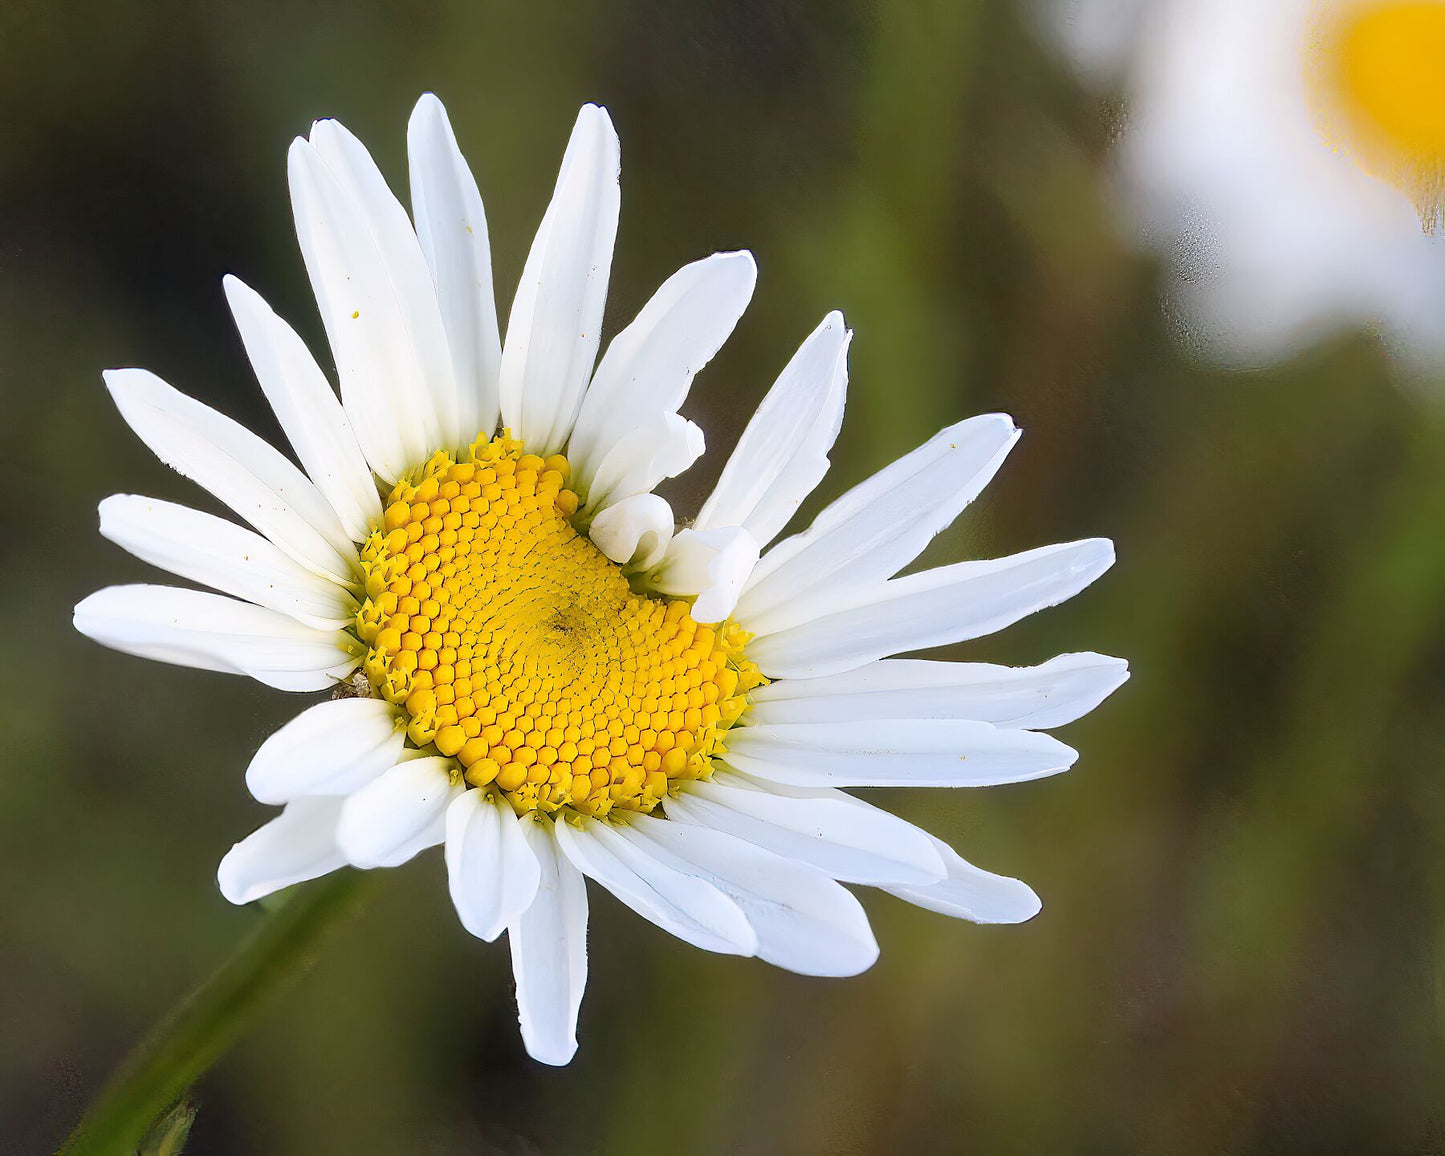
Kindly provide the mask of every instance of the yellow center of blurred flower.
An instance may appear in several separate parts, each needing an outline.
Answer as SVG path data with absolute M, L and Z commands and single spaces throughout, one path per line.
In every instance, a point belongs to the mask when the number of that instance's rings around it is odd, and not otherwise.
M 572 526 L 578 496 L 566 488 L 569 467 L 564 457 L 537 458 L 505 434 L 473 444 L 466 462 L 438 453 L 412 482 L 399 483 L 388 499 L 383 522 L 361 549 L 367 596 L 357 616 L 358 635 L 370 647 L 363 668 L 379 694 L 406 710 L 410 740 L 456 759 L 468 784 L 501 788 L 519 812 L 569 807 L 596 816 L 616 808 L 650 811 L 665 794 L 670 780 L 705 777 L 724 730 L 737 719 L 760 675 L 740 653 L 744 637 L 734 624 L 715 629 L 693 622 L 686 603 L 637 595 L 619 568 Z
M 1328 138 L 1349 150 L 1366 169 L 1397 185 L 1412 198 L 1427 229 L 1440 224 L 1445 204 L 1445 50 L 1445 4 L 1438 2 L 1385 2 L 1357 0 L 1324 16 L 1313 65 L 1317 74 L 1315 87 L 1323 97 L 1322 128 Z

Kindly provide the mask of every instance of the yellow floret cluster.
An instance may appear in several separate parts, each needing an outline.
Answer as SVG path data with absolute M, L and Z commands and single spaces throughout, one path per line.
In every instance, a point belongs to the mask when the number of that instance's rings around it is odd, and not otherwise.
M 404 708 L 411 743 L 456 759 L 468 784 L 500 788 L 519 812 L 568 808 L 593 815 L 654 808 L 672 780 L 707 777 L 722 735 L 744 710 L 747 692 L 763 680 L 740 652 L 744 637 L 735 625 L 714 628 L 694 622 L 685 603 L 635 594 L 623 573 L 571 524 L 578 507 L 565 457 L 538 458 L 505 434 L 474 443 L 465 462 L 437 453 L 414 480 L 399 482 L 387 500 L 383 522 L 361 549 L 366 598 L 357 616 L 357 633 L 369 648 L 363 667 L 377 693 Z

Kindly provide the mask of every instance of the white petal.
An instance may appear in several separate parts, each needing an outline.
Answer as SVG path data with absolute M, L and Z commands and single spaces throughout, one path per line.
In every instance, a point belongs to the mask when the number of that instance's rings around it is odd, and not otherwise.
M 1020 435 L 1007 415 L 995 414 L 972 418 L 944 430 L 916 450 L 900 458 L 826 507 L 806 532 L 791 537 L 770 550 L 756 568 L 737 607 L 740 621 L 764 620 L 769 611 L 809 601 L 814 591 L 881 581 L 899 572 L 976 497 L 997 471 Z
M 648 576 L 648 583 L 652 589 L 674 597 L 697 595 L 691 611 L 694 620 L 703 623 L 720 622 L 731 614 L 737 598 L 758 558 L 758 548 L 748 531 L 738 526 L 706 530 L 684 529 L 673 537 L 662 560 Z
M 666 501 L 653 493 L 634 495 L 601 511 L 591 522 L 589 537 L 608 558 L 631 570 L 646 570 L 660 562 L 673 536 L 674 524 L 673 512 Z
M 442 842 L 445 836 L 445 816 L 447 807 L 462 788 L 452 786 L 450 771 L 456 764 L 444 757 L 422 757 L 400 763 L 346 798 L 337 829 L 337 842 L 351 864 L 364 868 L 398 866 L 419 852 Z
M 510 314 L 501 361 L 499 390 L 503 424 L 534 453 L 546 456 L 560 451 L 568 439 L 596 359 L 620 204 L 618 139 L 606 111 L 590 103 L 581 109 L 562 163 L 554 193 L 529 253 Z
M 629 907 L 664 930 L 704 950 L 748 956 L 757 950 L 757 937 L 739 907 L 709 882 L 641 851 L 619 833 L 619 828 L 609 821 L 582 818 L 575 827 L 569 820 L 555 823 L 557 841 L 565 855 L 585 875 L 595 880 Z
M 433 94 L 425 94 L 417 103 L 408 126 L 408 152 L 413 210 L 418 238 L 434 280 L 451 355 L 458 396 L 458 424 L 464 439 L 495 433 L 499 418 L 498 377 L 501 349 L 495 302 L 487 220 L 477 185 L 459 149 L 443 105 Z
M 297 883 L 319 877 L 347 864 L 336 845 L 335 831 L 342 800 L 327 798 L 305 798 L 289 804 L 281 814 L 233 846 L 220 863 L 217 875 L 219 887 L 224 897 L 234 904 L 245 904 Z
M 642 815 L 616 830 L 643 854 L 698 874 L 737 904 L 756 933 L 758 958 L 801 974 L 820 976 L 851 976 L 866 970 L 878 957 L 878 948 L 861 905 L 849 892 L 816 868 L 782 857 L 721 832 Z
M 677 796 L 665 800 L 667 817 L 728 833 L 782 856 L 811 864 L 834 878 L 856 883 L 925 885 L 943 880 L 945 868 L 925 833 L 900 818 L 840 792 L 827 789 L 807 791 L 795 790 L 786 795 L 757 787 L 741 777 L 718 772 L 711 781 L 687 782 Z
M 1086 715 L 1129 678 L 1127 662 L 1094 653 L 1064 654 L 1035 667 L 1013 668 L 988 664 L 890 658 L 825 678 L 779 679 L 750 692 L 749 722 L 757 724 L 842 722 L 878 719 L 973 719 L 1011 728 L 1050 729 Z
M 82 633 L 107 646 L 137 656 L 193 668 L 246 675 L 283 691 L 313 691 L 331 688 L 359 664 L 362 651 L 354 638 L 344 632 L 312 628 L 274 611 L 218 595 L 165 586 L 135 585 L 109 587 L 93 594 L 74 607 L 74 626 Z
M 380 522 L 382 510 L 374 478 L 333 388 L 301 338 L 256 293 L 234 276 L 228 275 L 222 281 L 235 322 L 260 385 L 307 474 L 332 507 L 348 537 L 356 543 L 365 539 L 372 525 Z
M 1005 924 L 1022 923 L 1034 917 L 1042 907 L 1038 897 L 1028 885 L 1019 880 L 987 872 L 968 863 L 943 841 L 932 839 L 948 871 L 947 880 L 925 887 L 884 887 L 887 891 L 909 902 L 932 911 L 980 923 Z
M 301 796 L 345 796 L 369 783 L 396 764 L 406 739 L 397 707 L 381 699 L 352 697 L 322 702 L 307 709 L 266 739 L 256 752 L 246 772 L 246 784 L 252 795 L 263 803 L 284 803 Z
M 587 976 L 586 938 L 588 907 L 584 877 L 558 849 L 553 822 L 532 818 L 521 821 L 522 833 L 540 868 L 540 879 L 535 901 L 508 926 L 522 1038 L 529 1054 L 540 1062 L 558 1066 L 568 1063 L 575 1053 L 577 1021 Z
M 446 812 L 445 856 L 450 894 L 464 928 L 489 943 L 531 905 L 537 893 L 540 875 L 538 861 L 523 835 L 518 818 L 508 803 L 491 791 L 465 790 L 452 801 Z
M 341 183 L 367 227 L 381 255 L 385 273 L 399 307 L 420 368 L 423 385 L 431 396 L 435 425 L 429 428 L 432 449 L 453 449 L 470 441 L 477 431 L 463 432 L 458 423 L 457 388 L 435 283 L 407 212 L 393 193 L 364 145 L 337 121 L 328 119 L 315 122 L 309 139 L 319 156 Z
M 790 724 L 740 727 L 728 732 L 726 762 L 760 779 L 804 786 L 980 786 L 1023 781 L 1063 772 L 1076 762 L 1077 752 L 1050 736 L 1032 731 L 1006 730 L 975 721 L 926 719 L 819 724 Z
M 434 398 L 423 376 L 422 365 L 385 258 L 357 203 L 308 140 L 295 140 L 288 155 L 288 174 L 298 239 L 337 368 L 343 405 L 357 440 L 372 470 L 389 484 L 425 460 L 436 448 L 440 429 Z
M 748 645 L 748 657 L 774 678 L 820 677 L 843 672 L 888 655 L 961 641 L 992 633 L 1036 611 L 1060 603 L 1084 589 L 1114 563 L 1113 545 L 1106 539 L 1094 539 L 1036 549 L 996 560 L 963 562 L 840 593 L 818 592 L 811 605 L 792 604 L 787 618 L 777 612 L 742 624 L 759 635 Z
M 852 334 L 846 327 L 841 313 L 833 311 L 825 319 L 791 359 L 751 419 L 694 525 L 700 530 L 733 525 L 745 527 L 761 547 L 773 541 L 828 470 L 828 455 L 841 426 L 847 382 L 847 350 Z
M 350 590 L 305 568 L 260 535 L 218 517 L 160 500 L 134 495 L 113 495 L 100 503 L 100 534 L 144 561 L 195 582 L 282 613 L 319 630 L 350 625 L 358 606 Z
M 688 469 L 704 452 L 705 440 L 701 429 L 692 422 L 674 413 L 656 416 L 650 423 L 633 429 L 614 443 L 593 474 L 586 501 L 588 510 L 604 509 L 631 496 L 649 493 L 665 478 L 674 477 Z
M 719 253 L 684 267 L 667 280 L 629 326 L 612 340 L 589 385 L 567 451 L 582 493 L 589 494 L 594 473 L 613 446 L 633 429 L 652 426 L 665 415 L 675 415 L 688 392 L 695 374 L 713 357 L 731 333 L 750 300 L 756 281 L 756 266 L 749 252 Z
M 216 496 L 279 548 L 313 572 L 343 583 L 354 581 L 355 549 L 330 505 L 309 479 L 277 450 L 229 418 L 184 395 L 147 370 L 127 369 L 106 371 L 104 379 L 123 418 L 159 459 Z

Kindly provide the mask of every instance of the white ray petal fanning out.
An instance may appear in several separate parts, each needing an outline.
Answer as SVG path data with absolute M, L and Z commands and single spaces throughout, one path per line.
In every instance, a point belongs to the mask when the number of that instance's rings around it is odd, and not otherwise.
M 599 505 L 591 485 L 608 451 L 632 431 L 651 428 L 664 417 L 675 415 L 690 389 L 694 375 L 713 358 L 730 334 L 750 301 L 756 281 L 756 266 L 749 252 L 719 253 L 683 267 L 660 287 L 634 320 L 611 341 L 587 389 L 568 447 L 568 457 L 589 509 Z M 673 473 L 653 478 L 647 489 Z
M 972 719 L 1012 728 L 1048 729 L 1067 724 L 1090 712 L 1130 677 L 1126 661 L 1092 653 L 1061 655 L 1035 667 L 1012 668 L 988 664 L 888 658 L 832 676 L 807 679 L 783 679 L 755 689 L 748 718 L 755 724 L 848 722 L 878 719 Z
M 967 862 L 943 841 L 933 838 L 933 843 L 948 870 L 944 881 L 925 886 L 886 885 L 883 889 L 908 902 L 938 913 L 979 923 L 1014 924 L 1032 919 L 1042 907 L 1036 892 L 1022 881 L 986 871 Z
M 729 733 L 725 762 L 759 779 L 800 786 L 925 787 L 983 786 L 1031 780 L 1065 771 L 1078 759 L 1076 751 L 1048 735 L 1032 731 L 1004 729 L 972 720 L 908 719 L 821 724 L 799 723 L 742 727 Z
M 651 860 L 706 881 L 738 905 L 757 937 L 756 955 L 765 961 L 801 974 L 824 976 L 849 976 L 867 969 L 877 958 L 878 948 L 860 903 L 845 889 L 817 869 L 799 861 L 787 859 L 723 832 L 641 815 L 615 828 L 617 836 Z
M 751 419 L 694 524 L 694 529 L 704 530 L 735 526 L 745 528 L 761 550 L 781 532 L 802 502 L 819 483 L 829 467 L 828 455 L 841 426 L 847 382 L 847 351 L 852 335 L 839 312 L 830 312 L 790 360 Z
M 352 865 L 363 868 L 399 866 L 423 850 L 444 842 L 446 809 L 462 788 L 453 786 L 450 771 L 454 764 L 448 759 L 434 756 L 414 758 L 401 762 L 346 798 L 336 830 L 337 843 Z
M 740 775 L 718 771 L 710 781 L 689 782 L 665 803 L 668 818 L 725 832 L 781 856 L 805 862 L 844 882 L 925 886 L 944 879 L 944 866 L 928 835 L 899 818 L 834 789 L 791 789 L 784 795 L 772 784 L 762 786 Z
M 329 504 L 309 479 L 273 447 L 232 420 L 181 393 L 150 372 L 138 369 L 107 370 L 103 378 L 124 420 L 160 460 L 214 495 L 282 550 L 311 571 L 344 584 L 355 580 L 354 548 Z
M 277 689 L 289 691 L 314 691 L 332 688 L 360 663 L 361 649 L 354 639 L 339 630 L 318 630 L 275 611 L 219 595 L 165 586 L 133 585 L 104 588 L 76 605 L 73 622 L 80 632 L 112 648 L 138 656 L 187 667 L 246 675 Z
M 217 874 L 219 888 L 226 899 L 235 904 L 247 904 L 286 887 L 322 876 L 345 865 L 346 861 L 336 844 L 335 833 L 343 799 L 312 797 L 299 799 L 287 805 L 282 813 L 233 846 L 220 863 Z
M 620 152 L 616 134 L 605 110 L 590 104 L 581 109 L 565 154 L 554 193 L 528 256 L 510 314 L 500 365 L 499 391 L 503 423 L 535 453 L 543 457 L 561 451 L 571 431 L 596 360 L 620 205 Z
M 325 701 L 308 708 L 266 739 L 257 750 L 246 772 L 247 787 L 258 802 L 285 803 L 302 796 L 347 796 L 395 766 L 401 758 L 405 736 L 396 708 L 381 698 L 348 697 Z
M 218 517 L 172 503 L 136 495 L 113 495 L 100 502 L 100 534 L 144 561 L 202 585 L 279 612 L 318 629 L 335 629 L 350 625 L 358 605 L 349 589 L 316 575 L 256 533 Z
M 486 215 L 476 182 L 459 149 L 444 106 L 433 94 L 426 94 L 417 102 L 408 126 L 408 152 L 411 194 L 417 235 L 437 289 L 457 390 L 459 428 L 464 438 L 494 431 L 499 415 L 498 377 L 501 352 Z
M 299 336 L 260 296 L 235 277 L 228 274 L 223 280 L 224 290 L 256 377 L 308 477 L 327 500 L 351 541 L 360 541 L 381 518 L 381 507 L 374 479 L 343 408 L 327 378 Z
M 758 938 L 739 906 L 710 882 L 638 849 L 611 823 L 581 818 L 575 826 L 566 821 L 554 824 L 559 846 L 575 867 L 658 927 L 697 947 L 714 952 L 748 956 L 757 953 Z
M 297 235 L 337 369 L 343 405 L 357 440 L 372 470 L 386 482 L 394 482 L 440 447 L 441 423 L 430 386 L 384 253 L 353 194 L 310 142 L 298 138 L 290 147 L 288 170 Z
M 749 646 L 749 657 L 774 678 L 808 678 L 840 673 L 891 654 L 982 637 L 1037 611 L 1058 604 L 1082 590 L 1114 563 L 1113 544 L 1104 538 L 1038 548 L 997 560 L 958 563 L 832 595 L 826 592 L 784 604 L 758 619 L 740 618 L 743 626 L 758 635 Z
M 540 870 L 537 857 L 522 834 L 521 823 L 509 804 L 497 793 L 468 790 L 454 797 L 446 812 L 445 854 L 451 898 L 465 929 L 489 943 L 532 904 L 539 888 Z
M 777 544 L 756 567 L 738 604 L 738 617 L 757 622 L 782 603 L 803 601 L 811 592 L 826 589 L 832 592 L 890 578 L 915 558 L 935 535 L 950 524 L 994 476 L 1020 435 L 1008 416 L 993 414 L 971 418 L 945 429 L 916 450 L 888 466 L 825 508 L 806 531 Z
M 507 926 L 514 972 L 521 1034 L 529 1055 L 541 1062 L 556 1066 L 568 1064 L 577 1050 L 576 1028 L 587 977 L 587 949 L 588 904 L 584 877 L 558 847 L 552 822 L 533 818 L 520 821 L 521 831 L 539 866 L 539 883 L 534 901 Z

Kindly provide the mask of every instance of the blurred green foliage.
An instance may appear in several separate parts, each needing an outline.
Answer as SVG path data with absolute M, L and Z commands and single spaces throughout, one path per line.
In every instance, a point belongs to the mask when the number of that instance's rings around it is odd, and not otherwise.
M 929 551 L 934 562 L 1098 534 L 1116 539 L 1121 563 L 1093 591 L 955 655 L 1021 663 L 1088 648 L 1130 657 L 1135 679 L 1096 715 L 1064 732 L 1085 756 L 1064 778 L 982 792 L 913 791 L 883 800 L 986 866 L 1028 878 L 1046 900 L 1043 915 L 1023 928 L 976 928 L 867 894 L 884 957 L 849 982 L 806 979 L 677 944 L 593 889 L 592 972 L 577 1062 L 558 1072 L 528 1062 L 517 1039 L 506 949 L 470 940 L 452 917 L 435 852 L 388 876 L 366 913 L 329 942 L 317 966 L 198 1087 L 188 1153 L 592 1152 L 1445 1152 L 1441 1023 L 1445 718 L 1445 382 L 1398 381 L 1371 340 L 1352 336 L 1269 373 L 1229 374 L 1201 366 L 1165 322 L 1158 269 L 1117 241 L 1101 191 L 1111 112 L 1072 84 L 1002 0 L 754 4 L 675 0 L 551 3 L 12 3 L 0 13 L 0 394 L 0 563 L 7 603 L 0 662 L 0 1152 L 49 1151 L 132 1040 L 220 959 L 259 917 L 222 901 L 212 877 L 222 851 L 263 819 L 240 777 L 252 749 L 299 704 L 241 680 L 165 668 L 104 651 L 71 632 L 69 607 L 96 586 L 151 577 L 95 533 L 94 503 L 117 489 L 201 502 L 129 435 L 100 388 L 100 368 L 141 364 L 268 435 L 276 434 L 223 309 L 220 274 L 237 271 L 322 347 L 289 221 L 283 150 L 315 115 L 341 117 L 402 187 L 405 116 L 425 88 L 443 96 L 486 197 L 504 308 L 580 102 L 606 102 L 623 136 L 625 194 L 608 324 L 614 332 L 672 269 L 713 249 L 750 246 L 762 269 L 755 305 L 688 403 L 714 450 L 672 493 L 691 510 L 771 377 L 828 307 L 843 307 L 855 329 L 849 414 L 820 503 L 961 415 L 1004 408 L 1028 433 L 991 492 Z

